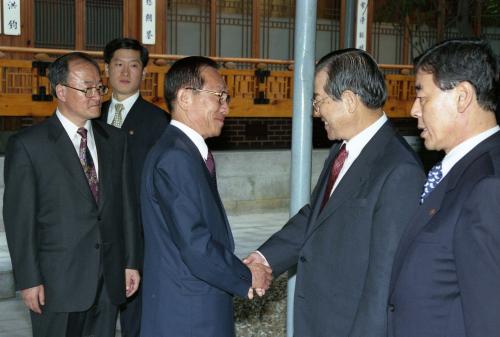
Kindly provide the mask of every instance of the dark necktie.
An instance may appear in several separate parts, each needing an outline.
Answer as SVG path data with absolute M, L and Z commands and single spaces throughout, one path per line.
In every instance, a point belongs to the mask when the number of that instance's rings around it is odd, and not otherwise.
M 344 144 L 343 143 L 333 163 L 330 173 L 326 189 L 324 194 L 323 199 L 321 206 L 320 211 L 322 211 L 330 197 L 332 189 L 341 170 L 348 155 L 348 153 Z
M 430 195 L 430 194 L 437 186 L 441 180 L 443 176 L 442 167 L 442 162 L 438 162 L 437 164 L 432 167 L 428 174 L 427 180 L 426 180 L 423 191 L 421 195 L 420 204 L 424 204 L 423 203 L 426 197 Z
M 215 162 L 212 154 L 211 151 L 208 151 L 207 159 L 206 159 L 205 163 L 210 174 L 215 180 L 216 176 Z
M 89 186 L 96 203 L 98 203 L 99 190 L 97 174 L 92 157 L 87 145 L 87 130 L 82 127 L 77 130 L 77 132 L 81 137 L 79 152 L 79 156 L 80 162 L 83 168 L 88 181 Z

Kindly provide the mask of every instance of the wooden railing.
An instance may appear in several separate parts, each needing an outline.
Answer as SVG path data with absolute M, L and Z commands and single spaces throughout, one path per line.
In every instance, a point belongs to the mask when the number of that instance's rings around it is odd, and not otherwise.
M 292 113 L 293 77 L 293 71 L 288 69 L 293 67 L 292 61 L 253 59 L 223 58 L 214 58 L 223 65 L 221 72 L 228 86 L 229 92 L 232 97 L 229 117 L 291 117 Z M 66 50 L 0 47 L 1 52 L 32 53 L 38 61 L 13 59 L 0 59 L 0 116 L 35 116 L 39 117 L 51 115 L 55 109 L 56 103 L 50 94 L 50 84 L 46 75 L 46 67 L 50 60 L 48 54 L 58 55 L 69 52 Z M 409 72 L 412 66 L 388 65 L 381 65 L 382 69 L 387 72 L 385 76 L 389 94 L 388 100 L 384 108 L 387 114 L 392 118 L 409 117 L 409 113 L 414 97 L 414 77 L 410 75 L 393 74 L 389 72 Z M 141 94 L 148 100 L 164 108 L 165 104 L 163 94 L 164 78 L 171 61 L 183 57 L 174 55 L 150 55 L 152 60 L 147 69 L 148 73 L 141 87 Z M 279 66 L 287 70 L 266 70 L 264 69 Z M 100 52 L 88 52 L 95 57 L 102 57 Z M 248 69 L 227 69 L 237 67 L 242 65 Z M 102 72 L 104 84 L 106 79 Z M 101 61 L 101 71 L 104 69 Z

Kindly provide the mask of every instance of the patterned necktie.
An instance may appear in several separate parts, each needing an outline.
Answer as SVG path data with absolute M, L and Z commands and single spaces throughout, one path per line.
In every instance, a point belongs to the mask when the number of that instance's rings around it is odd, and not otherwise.
M 209 172 L 212 177 L 213 178 L 215 179 L 216 177 L 215 162 L 212 154 L 211 151 L 208 151 L 207 159 L 206 159 L 205 163 Z
M 441 180 L 443 176 L 442 169 L 442 162 L 438 162 L 437 164 L 432 167 L 428 174 L 427 181 L 425 182 L 424 189 L 421 195 L 420 202 L 422 205 L 426 197 L 430 195 L 430 193 L 434 190 Z
M 122 116 L 122 112 L 124 109 L 124 105 L 120 103 L 116 103 L 114 107 L 115 111 L 115 114 L 111 124 L 112 125 L 118 128 L 121 128 L 123 120 Z
M 96 203 L 98 203 L 99 191 L 98 180 L 97 175 L 92 157 L 87 145 L 87 129 L 82 127 L 77 130 L 77 132 L 81 137 L 79 152 L 79 156 L 80 162 L 83 168 L 88 181 L 89 186 Z
M 330 197 L 332 189 L 341 170 L 348 155 L 348 153 L 344 144 L 343 143 L 333 163 L 330 173 L 326 189 L 323 198 L 321 206 L 320 211 L 323 209 Z

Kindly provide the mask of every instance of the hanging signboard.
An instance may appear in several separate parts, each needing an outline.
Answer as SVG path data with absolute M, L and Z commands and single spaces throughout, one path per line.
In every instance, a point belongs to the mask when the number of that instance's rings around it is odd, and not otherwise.
M 21 35 L 21 31 L 20 8 L 20 0 L 3 0 L 3 33 L 7 35 Z
M 155 19 L 156 10 L 155 12 L 156 6 L 156 0 L 143 0 L 142 3 L 142 43 L 148 45 L 155 45 L 155 24 L 156 18 Z
M 367 40 L 367 32 L 368 10 L 368 0 L 358 0 L 357 10 L 356 25 L 356 33 L 355 46 L 359 49 L 366 50 Z

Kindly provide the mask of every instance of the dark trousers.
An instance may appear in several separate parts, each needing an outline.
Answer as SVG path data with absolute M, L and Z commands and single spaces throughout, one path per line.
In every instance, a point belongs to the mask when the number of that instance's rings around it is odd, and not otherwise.
M 118 308 L 110 302 L 106 289 L 102 281 L 94 303 L 88 310 L 81 312 L 50 312 L 42 310 L 42 314 L 38 314 L 30 311 L 32 325 L 33 337 L 114 337 L 116 329 L 116 320 Z
M 139 337 L 140 333 L 140 329 L 142 306 L 142 287 L 139 287 L 138 291 L 130 298 L 128 298 L 126 303 L 120 306 L 120 317 L 121 333 L 122 337 Z

